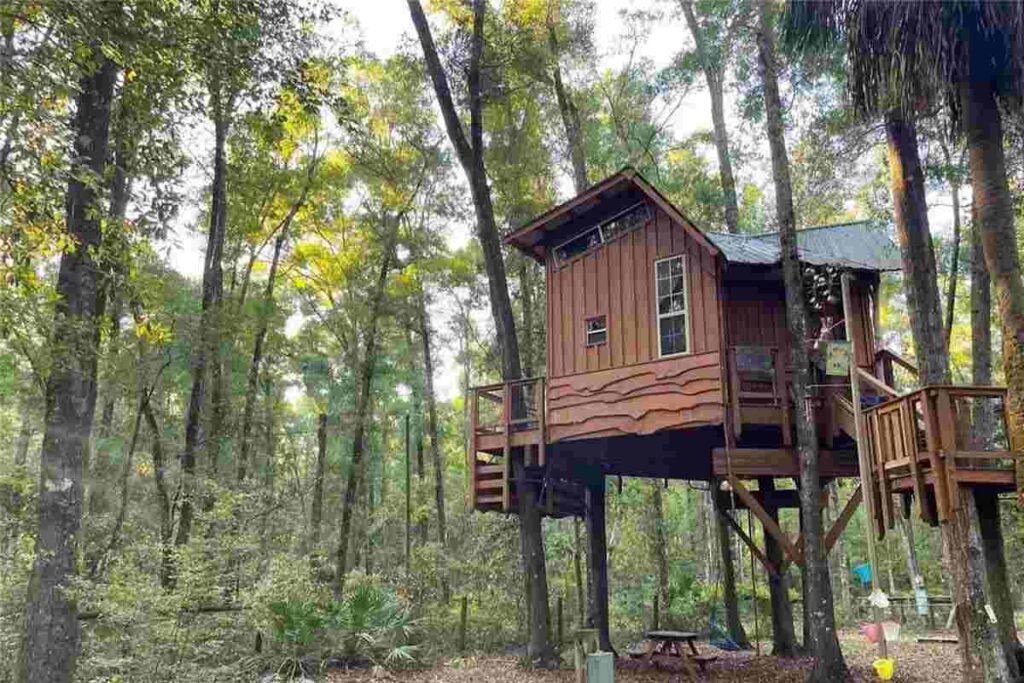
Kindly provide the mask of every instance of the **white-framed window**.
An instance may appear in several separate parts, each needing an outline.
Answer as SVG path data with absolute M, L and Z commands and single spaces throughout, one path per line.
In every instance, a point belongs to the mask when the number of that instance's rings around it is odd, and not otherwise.
M 604 314 L 585 319 L 586 346 L 596 346 L 607 342 L 607 318 Z
M 684 257 L 679 255 L 656 261 L 655 266 L 656 304 L 659 345 L 659 353 L 660 357 L 690 353 L 690 346 L 688 303 L 688 295 L 686 283 L 686 270 Z

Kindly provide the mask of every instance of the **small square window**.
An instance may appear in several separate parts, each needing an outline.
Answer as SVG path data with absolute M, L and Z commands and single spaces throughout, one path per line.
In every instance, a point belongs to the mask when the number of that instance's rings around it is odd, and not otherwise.
M 585 320 L 586 340 L 587 346 L 593 346 L 603 344 L 607 342 L 607 321 L 605 315 L 600 315 Z

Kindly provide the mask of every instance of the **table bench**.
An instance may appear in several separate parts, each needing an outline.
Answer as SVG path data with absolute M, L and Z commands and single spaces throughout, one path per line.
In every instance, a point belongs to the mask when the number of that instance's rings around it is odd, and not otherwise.
M 679 657 L 688 671 L 695 674 L 691 665 L 695 664 L 701 671 L 705 671 L 708 665 L 719 658 L 715 655 L 701 655 L 696 646 L 696 641 L 700 636 L 696 633 L 692 632 L 665 630 L 652 630 L 644 634 L 649 644 L 647 648 L 641 655 L 652 664 L 654 655 L 673 656 Z M 688 646 L 688 651 L 682 647 L 684 643 Z M 634 651 L 629 654 L 634 656 Z

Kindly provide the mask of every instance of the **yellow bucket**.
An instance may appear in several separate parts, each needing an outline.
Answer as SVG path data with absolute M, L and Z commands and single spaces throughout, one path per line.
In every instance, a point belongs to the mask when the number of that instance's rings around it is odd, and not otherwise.
M 894 672 L 894 660 L 887 658 L 881 658 L 873 661 L 873 666 L 881 681 L 890 681 Z

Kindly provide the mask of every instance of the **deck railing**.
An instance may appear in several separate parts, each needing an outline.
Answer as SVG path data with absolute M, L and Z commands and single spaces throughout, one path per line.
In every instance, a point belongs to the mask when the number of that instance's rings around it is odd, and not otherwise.
M 475 507 L 478 502 L 490 502 L 500 481 L 501 508 L 507 511 L 512 506 L 512 447 L 518 445 L 535 445 L 537 449 L 538 465 L 545 465 L 545 378 L 528 378 L 472 388 L 470 398 L 471 443 L 469 453 L 472 503 Z M 501 452 L 501 464 L 478 459 L 479 451 Z
M 935 521 L 932 510 L 925 504 L 927 484 L 933 484 L 938 521 L 945 521 L 957 505 L 958 483 L 1000 483 L 1008 470 L 1013 471 L 1015 457 L 1009 445 L 1007 389 L 995 387 L 930 386 L 901 394 L 863 410 L 872 469 L 879 487 L 882 517 L 887 527 L 892 525 L 891 494 L 894 488 L 905 487 L 908 478 L 922 516 L 929 521 Z

